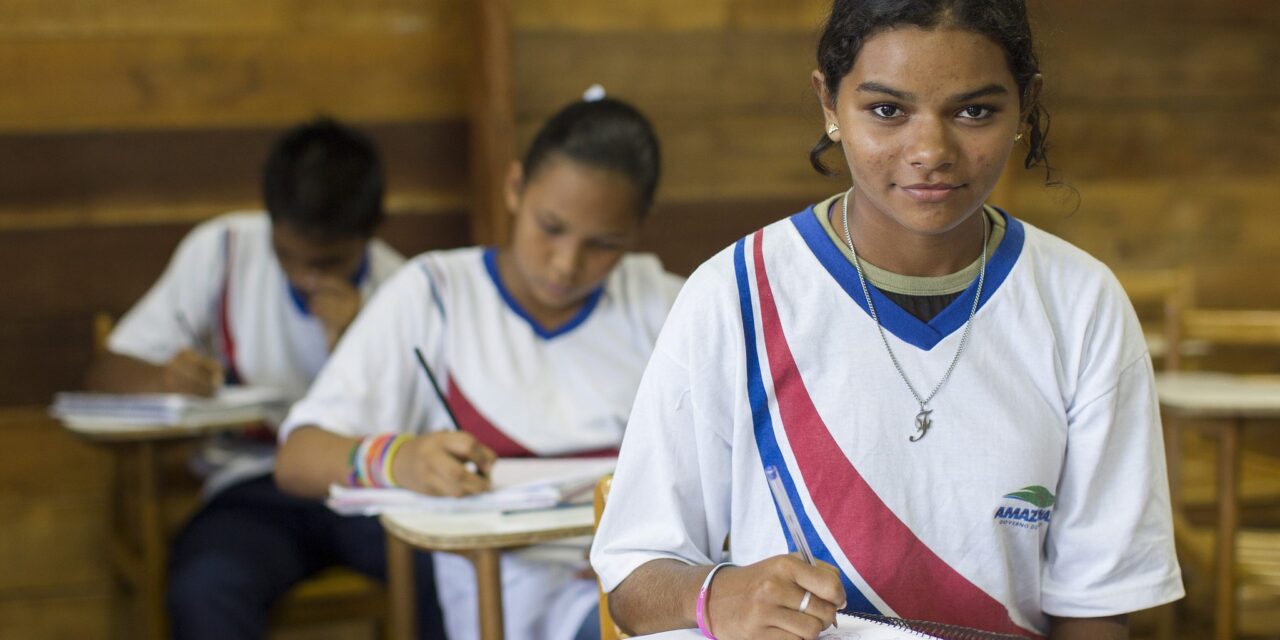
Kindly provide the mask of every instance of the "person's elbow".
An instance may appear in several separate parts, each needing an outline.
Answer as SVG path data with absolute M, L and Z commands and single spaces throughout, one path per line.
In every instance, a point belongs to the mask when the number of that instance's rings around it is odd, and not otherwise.
M 317 490 L 309 476 L 306 451 L 307 432 L 315 427 L 303 427 L 293 431 L 279 444 L 274 471 L 275 484 L 280 491 L 297 496 L 311 498 L 323 497 L 325 489 Z

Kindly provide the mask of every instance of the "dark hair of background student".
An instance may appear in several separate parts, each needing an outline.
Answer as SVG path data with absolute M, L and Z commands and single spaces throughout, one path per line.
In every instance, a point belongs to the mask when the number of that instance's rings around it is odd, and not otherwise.
M 950 27 L 968 30 L 985 35 L 1002 47 L 1019 91 L 1021 106 L 1026 111 L 1027 88 L 1040 71 L 1024 0 L 835 0 L 817 47 L 818 70 L 823 74 L 828 93 L 835 101 L 841 81 L 852 69 L 855 58 L 866 40 L 880 31 L 900 25 L 909 25 L 924 28 Z M 1049 127 L 1049 114 L 1038 101 L 1031 107 L 1025 121 L 1027 150 L 1023 163 L 1026 168 L 1045 166 L 1047 181 L 1050 168 L 1047 157 L 1046 138 Z M 822 161 L 821 155 L 836 144 L 824 133 L 810 152 L 810 163 L 823 175 L 835 175 Z
M 298 233 L 321 240 L 349 237 L 371 237 L 385 216 L 383 200 L 385 185 L 384 168 L 375 144 L 366 135 L 330 119 L 321 118 L 289 130 L 276 141 L 265 163 L 262 177 L 263 199 L 273 223 L 286 225 Z
M 536 134 L 523 159 L 523 169 L 526 182 L 534 179 L 547 160 L 558 154 L 589 167 L 614 171 L 627 177 L 637 187 L 641 216 L 647 214 L 652 204 L 660 176 L 660 150 L 657 137 L 649 121 L 636 109 L 627 103 L 611 97 L 592 101 L 577 101 L 563 108 L 549 119 Z

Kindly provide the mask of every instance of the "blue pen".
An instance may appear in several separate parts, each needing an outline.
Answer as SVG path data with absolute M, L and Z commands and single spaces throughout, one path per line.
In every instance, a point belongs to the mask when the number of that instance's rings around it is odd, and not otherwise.
M 812 566 L 817 566 L 817 561 L 810 548 L 805 537 L 797 516 L 776 467 L 771 465 L 764 468 L 767 481 L 775 502 L 789 531 L 790 536 L 805 562 Z M 838 621 L 834 625 L 838 627 Z

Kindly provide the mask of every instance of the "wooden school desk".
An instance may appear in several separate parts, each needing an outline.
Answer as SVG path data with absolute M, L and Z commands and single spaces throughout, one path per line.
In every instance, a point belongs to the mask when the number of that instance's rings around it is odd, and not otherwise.
M 1170 372 L 1157 374 L 1157 388 L 1163 417 L 1172 419 L 1173 426 L 1192 419 L 1199 427 L 1207 429 L 1218 441 L 1217 480 L 1217 518 L 1214 535 L 1214 638 L 1228 640 L 1235 637 L 1237 622 L 1236 600 L 1237 574 L 1236 540 L 1239 526 L 1239 495 L 1241 456 L 1241 435 L 1246 422 L 1280 419 L 1280 378 L 1243 376 L 1203 372 Z
M 457 553 L 469 559 L 475 568 L 478 591 L 480 640 L 501 640 L 504 633 L 500 565 L 502 551 L 567 538 L 590 535 L 593 528 L 593 510 L 591 504 L 583 506 L 506 514 L 498 512 L 447 514 L 402 511 L 384 513 L 380 518 L 387 535 L 388 585 L 390 596 L 392 637 L 396 640 L 416 640 L 416 600 L 412 554 L 414 549 Z
M 73 434 L 93 444 L 107 447 L 113 455 L 115 466 L 110 493 L 112 497 L 109 556 L 113 573 L 130 587 L 135 596 L 138 624 L 135 637 L 156 640 L 167 639 L 164 586 L 167 567 L 167 538 L 162 514 L 161 473 L 161 452 L 169 447 L 216 433 L 241 430 L 261 424 L 261 420 L 240 421 L 197 425 L 137 426 L 122 423 L 106 425 L 97 422 L 90 427 L 74 421 L 62 421 L 63 426 Z M 131 499 L 136 501 L 136 511 L 131 519 L 125 511 Z M 126 472 L 132 463 L 136 476 L 128 479 Z

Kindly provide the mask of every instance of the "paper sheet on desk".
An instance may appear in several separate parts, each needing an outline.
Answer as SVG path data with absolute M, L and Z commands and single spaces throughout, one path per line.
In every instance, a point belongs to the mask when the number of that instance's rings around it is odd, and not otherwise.
M 215 397 L 209 398 L 178 394 L 115 394 L 68 392 L 57 393 L 49 413 L 74 429 L 89 431 L 112 431 L 130 427 L 145 428 L 167 425 L 194 426 L 265 419 L 283 407 L 287 400 L 283 393 L 272 388 L 231 386 L 222 388 Z
M 616 464 L 616 458 L 533 458 L 523 459 L 507 458 L 496 461 L 491 473 L 492 491 L 461 498 L 429 496 L 402 489 L 378 489 L 331 486 L 327 503 L 332 510 L 344 515 L 375 515 L 391 509 L 419 510 L 441 513 L 456 513 L 486 511 L 515 511 L 553 508 L 564 504 L 584 504 L 590 500 L 595 483 L 601 477 L 612 472 Z
M 862 618 L 837 613 L 838 628 L 832 627 L 822 632 L 819 638 L 830 640 L 916 640 L 935 637 L 909 630 L 896 628 L 889 625 Z M 696 629 L 687 629 L 637 637 L 633 640 L 699 640 L 704 636 Z

